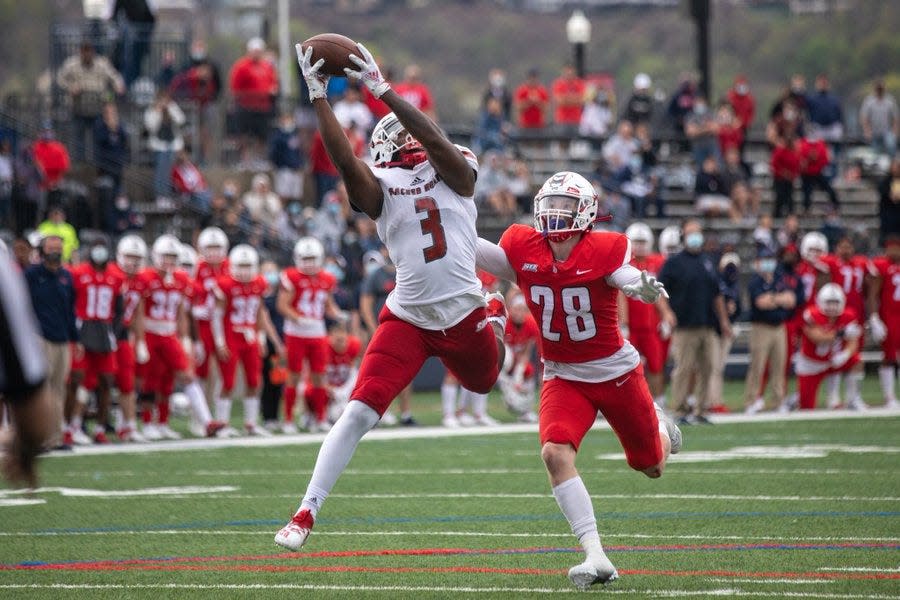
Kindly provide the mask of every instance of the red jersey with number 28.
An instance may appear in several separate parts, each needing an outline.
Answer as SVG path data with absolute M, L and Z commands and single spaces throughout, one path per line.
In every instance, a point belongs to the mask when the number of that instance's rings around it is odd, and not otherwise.
M 588 232 L 576 244 L 567 260 L 560 262 L 555 260 L 548 241 L 532 227 L 516 224 L 506 230 L 499 243 L 517 276 L 517 282 L 541 331 L 541 355 L 546 360 L 567 363 L 583 363 L 611 356 L 623 347 L 624 342 L 619 330 L 617 315 L 617 295 L 620 291 L 606 282 L 605 278 L 630 261 L 630 244 L 624 235 L 611 232 Z

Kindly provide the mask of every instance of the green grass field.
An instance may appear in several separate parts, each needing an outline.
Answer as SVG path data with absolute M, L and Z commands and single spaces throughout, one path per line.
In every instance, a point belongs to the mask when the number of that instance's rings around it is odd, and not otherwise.
M 189 450 L 47 457 L 41 464 L 43 488 L 31 496 L 0 489 L 0 598 L 244 597 L 364 598 L 533 597 L 576 592 L 564 574 L 582 555 L 552 497 L 539 457 L 535 426 L 509 425 L 505 434 L 468 431 L 452 437 L 427 428 L 376 431 L 363 443 L 321 512 L 315 530 L 302 554 L 282 553 L 272 542 L 275 531 L 292 515 L 309 475 L 322 436 L 298 437 L 300 444 L 236 446 L 240 439 Z M 593 498 L 603 541 L 622 578 L 611 586 L 589 592 L 628 598 L 710 597 L 875 599 L 900 597 L 900 415 L 874 411 L 864 415 L 822 420 L 774 417 L 685 428 L 685 446 L 660 480 L 651 480 L 627 468 L 617 441 L 607 428 L 596 428 L 585 441 L 577 463 Z M 426 425 L 438 422 L 439 402 L 434 394 L 417 395 L 417 415 Z M 735 405 L 739 385 L 728 385 L 729 404 Z M 378 439 L 394 432 L 409 439 Z

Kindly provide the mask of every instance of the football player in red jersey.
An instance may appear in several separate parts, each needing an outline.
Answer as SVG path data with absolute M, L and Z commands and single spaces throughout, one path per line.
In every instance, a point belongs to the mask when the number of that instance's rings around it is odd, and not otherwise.
M 570 580 L 580 589 L 617 579 L 618 573 L 603 551 L 589 494 L 575 467 L 576 452 L 600 410 L 621 442 L 629 465 L 654 479 L 662 474 L 668 455 L 681 449 L 681 434 L 674 422 L 655 405 L 645 380 L 638 352 L 621 336 L 617 316 L 618 291 L 651 304 L 666 292 L 653 276 L 631 266 L 631 245 L 626 235 L 610 232 L 591 232 L 598 212 L 598 194 L 586 178 L 571 172 L 560 172 L 547 179 L 534 200 L 534 226 L 512 225 L 502 236 L 498 247 L 479 239 L 478 265 L 491 273 L 517 282 L 540 329 L 544 369 L 539 418 L 541 452 L 555 498 L 586 553 L 586 560 L 569 571 Z
M 276 307 L 285 318 L 284 329 L 289 373 L 284 392 L 285 420 L 284 433 L 295 433 L 293 412 L 296 401 L 297 389 L 304 363 L 308 364 L 310 375 L 310 386 L 305 396 L 311 418 L 310 431 L 328 431 L 330 427 L 326 416 L 328 400 L 324 379 L 327 356 L 327 334 L 324 317 L 338 318 L 342 312 L 334 301 L 333 292 L 337 284 L 336 278 L 323 268 L 324 248 L 316 238 L 306 237 L 297 241 L 294 250 L 295 266 L 283 270 Z
M 858 385 L 862 378 L 862 364 L 859 353 L 862 330 L 854 310 L 847 305 L 843 290 L 837 284 L 827 283 L 816 294 L 814 306 L 804 309 L 800 351 L 794 367 L 797 374 L 801 409 L 815 409 L 819 385 L 826 376 L 836 373 L 858 373 L 859 377 L 848 378 L 848 397 L 851 401 L 859 396 Z
M 123 282 L 123 303 L 122 316 L 117 333 L 116 372 L 116 386 L 119 391 L 119 406 L 122 412 L 122 421 L 117 427 L 117 436 L 121 441 L 141 442 L 146 440 L 137 429 L 135 389 L 138 376 L 143 380 L 143 373 L 138 374 L 132 333 L 143 326 L 138 309 L 143 293 L 143 285 L 138 275 L 147 260 L 147 245 L 138 235 L 130 234 L 123 237 L 117 245 L 116 263 L 110 266 L 122 275 Z
M 875 341 L 881 343 L 883 354 L 883 360 L 878 374 L 886 408 L 900 408 L 895 392 L 895 381 L 897 376 L 898 356 L 900 352 L 900 235 L 889 235 L 885 240 L 885 255 L 872 260 L 873 269 L 869 277 L 868 293 L 869 323 L 872 336 Z
M 536 322 L 529 310 L 525 299 L 520 290 L 515 288 L 510 291 L 507 300 L 509 315 L 505 331 L 506 357 L 504 368 L 498 378 L 498 382 L 504 402 L 510 412 L 523 422 L 537 422 L 537 416 L 534 412 L 534 396 L 536 388 L 536 375 L 534 366 L 530 361 L 535 348 L 540 342 L 540 332 Z
M 212 315 L 216 300 L 213 290 L 219 278 L 228 274 L 228 255 L 229 245 L 228 238 L 219 227 L 207 227 L 201 231 L 197 239 L 197 245 L 201 259 L 196 266 L 196 272 L 192 276 L 194 284 L 194 292 L 191 313 L 195 323 L 198 340 L 193 353 L 196 376 L 205 382 L 210 378 L 210 361 L 215 359 L 216 351 L 211 328 Z
M 181 244 L 173 235 L 159 236 L 152 246 L 153 268 L 146 269 L 140 273 L 143 290 L 141 305 L 144 331 L 136 332 L 136 355 L 141 359 L 149 356 L 146 377 L 143 384 L 146 391 L 155 393 L 158 421 L 155 427 L 145 415 L 144 420 L 144 434 L 147 439 L 177 439 L 182 437 L 168 426 L 169 398 L 177 381 L 188 398 L 196 420 L 200 423 L 208 436 L 215 435 L 225 424 L 212 419 L 204 393 L 193 374 L 188 356 L 194 346 L 189 335 L 187 310 L 193 293 L 193 286 L 187 274 L 177 269 Z
M 623 294 L 619 294 L 620 310 L 619 315 L 623 333 L 644 359 L 647 382 L 656 403 L 660 406 L 665 406 L 665 391 L 664 374 L 667 346 L 660 333 L 660 316 L 657 305 L 649 305 L 639 300 L 628 298 Z M 630 225 L 625 232 L 632 245 L 633 255 L 631 265 L 656 277 L 665 261 L 664 255 L 652 253 L 654 240 L 652 231 L 645 223 L 637 222 Z
M 81 385 L 90 392 L 97 391 L 97 421 L 94 428 L 93 439 L 96 443 L 104 444 L 109 442 L 105 430 L 108 420 L 110 404 L 110 394 L 116 369 L 116 342 L 114 332 L 114 318 L 121 315 L 121 294 L 124 280 L 115 270 L 109 267 L 110 252 L 106 243 L 101 241 L 90 246 L 88 253 L 89 260 L 72 269 L 73 283 L 75 294 L 75 311 L 80 333 L 80 341 L 73 356 L 70 392 L 67 396 L 68 430 L 66 440 L 81 434 L 81 419 L 84 406 L 75 400 L 75 388 Z
M 234 388 L 238 362 L 243 366 L 245 386 L 244 411 L 244 424 L 247 435 L 268 437 L 270 433 L 259 425 L 258 420 L 260 404 L 259 389 L 262 370 L 262 356 L 265 352 L 266 339 L 263 298 L 267 285 L 259 270 L 259 258 L 255 248 L 241 243 L 228 254 L 231 274 L 220 276 L 213 291 L 218 300 L 211 323 L 214 342 L 222 376 L 222 395 L 216 399 L 216 420 L 227 424 L 231 420 L 231 394 Z M 220 437 L 238 435 L 233 428 L 227 426 L 219 433 Z M 277 350 L 281 352 L 281 342 L 271 329 L 269 333 Z
M 329 398 L 328 409 L 328 418 L 331 423 L 336 422 L 349 402 L 351 393 L 356 383 L 358 361 L 362 351 L 362 343 L 359 338 L 349 333 L 347 323 L 341 320 L 331 321 L 328 328 L 326 370 L 325 375 L 325 384 Z

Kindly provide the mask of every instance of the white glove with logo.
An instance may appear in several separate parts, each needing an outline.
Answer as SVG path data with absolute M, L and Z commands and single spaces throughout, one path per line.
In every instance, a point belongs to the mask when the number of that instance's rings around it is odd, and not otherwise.
M 361 58 L 353 54 L 349 55 L 349 60 L 358 66 L 359 70 L 344 67 L 347 77 L 361 82 L 366 85 L 375 97 L 379 98 L 391 88 L 390 84 L 384 79 L 376 62 L 371 53 L 367 50 L 363 44 L 359 43 L 357 45 L 362 56 Z
M 847 350 L 843 350 L 833 355 L 830 362 L 833 368 L 839 368 L 843 366 L 849 359 L 851 355 Z
M 886 325 L 878 314 L 872 314 L 869 319 L 869 324 L 873 340 L 878 343 L 882 342 L 887 336 L 888 331 Z
M 300 68 L 309 90 L 310 101 L 320 98 L 326 98 L 327 94 L 327 88 L 330 77 L 319 72 L 324 63 L 324 58 L 319 59 L 315 64 L 310 64 L 313 49 L 312 46 L 307 47 L 305 53 L 302 49 L 301 44 L 296 44 L 295 47 Z
M 661 321 L 658 326 L 658 330 L 661 340 L 667 340 L 671 337 L 672 333 L 672 327 L 670 323 L 666 321 Z
M 654 303 L 661 295 L 667 298 L 669 297 L 665 289 L 663 284 L 645 270 L 641 272 L 641 282 L 633 284 L 626 285 L 621 288 L 624 294 L 630 298 L 635 298 L 647 303 Z

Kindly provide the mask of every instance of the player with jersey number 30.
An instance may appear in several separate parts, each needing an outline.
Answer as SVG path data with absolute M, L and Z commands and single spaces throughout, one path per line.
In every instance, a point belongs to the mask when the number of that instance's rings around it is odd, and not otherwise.
M 295 551 L 305 543 L 321 505 L 351 458 L 361 437 L 375 425 L 397 394 L 407 386 L 429 356 L 437 356 L 464 387 L 478 393 L 489 393 L 503 364 L 506 311 L 501 294 L 482 295 L 475 267 L 476 245 L 476 209 L 473 198 L 478 163 L 473 152 L 451 143 L 433 121 L 399 96 L 382 76 L 372 55 L 359 43 L 359 55 L 349 57 L 359 69 L 344 68 L 348 77 L 361 82 L 393 111 L 380 120 L 373 131 L 370 147 L 374 169 L 356 157 L 326 98 L 328 77 L 322 73 L 324 58 L 311 65 L 312 47 L 304 51 L 297 45 L 298 58 L 327 152 L 344 180 L 353 207 L 375 220 L 378 233 L 396 267 L 396 285 L 379 317 L 379 324 L 365 352 L 349 404 L 322 443 L 304 498 L 290 522 L 275 535 L 276 544 Z
M 480 268 L 518 284 L 541 331 L 541 354 L 544 366 L 539 415 L 541 455 L 547 469 L 554 497 L 586 553 L 585 561 L 569 570 L 569 578 L 581 590 L 596 583 L 607 584 L 618 578 L 618 573 L 603 551 L 590 496 L 575 467 L 576 452 L 600 410 L 622 443 L 629 466 L 654 479 L 662 474 L 668 455 L 681 449 L 681 431 L 653 402 L 636 349 L 621 336 L 617 318 L 618 289 L 630 298 L 652 303 L 667 292 L 656 278 L 631 266 L 631 244 L 624 234 L 591 230 L 598 217 L 598 196 L 591 183 L 577 173 L 558 172 L 546 181 L 534 199 L 534 226 L 512 225 L 503 235 L 498 246 L 479 238 L 477 263 Z

